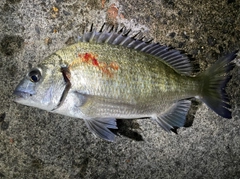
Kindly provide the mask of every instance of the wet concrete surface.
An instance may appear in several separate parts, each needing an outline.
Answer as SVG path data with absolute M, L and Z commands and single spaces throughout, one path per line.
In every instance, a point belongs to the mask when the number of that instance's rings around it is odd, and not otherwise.
M 48 0 L 31 1 L 11 0 L 2 0 L 0 4 L 0 91 L 0 178 L 110 178 L 233 178 L 240 178 L 240 95 L 239 91 L 240 77 L 239 56 L 236 60 L 237 66 L 232 72 L 233 76 L 228 86 L 227 91 L 231 99 L 233 119 L 224 119 L 218 116 L 204 105 L 198 102 L 190 112 L 190 117 L 192 121 L 188 127 L 179 129 L 177 134 L 164 132 L 158 125 L 148 119 L 140 120 L 118 121 L 121 135 L 114 143 L 107 142 L 93 136 L 87 128 L 82 120 L 50 113 L 38 109 L 17 104 L 13 100 L 12 92 L 29 68 L 36 65 L 47 56 L 59 49 L 73 42 L 74 37 L 80 34 L 84 28 L 92 23 L 99 29 L 104 22 L 116 25 L 124 25 L 135 33 L 141 30 L 147 38 L 153 38 L 155 42 L 161 43 L 183 51 L 194 59 L 194 65 L 198 71 L 203 71 L 220 57 L 229 52 L 239 49 L 240 45 L 240 1 L 236 0 L 193 1 L 189 0 L 176 1 L 172 0 L 135 1 L 93 0 L 84 1 Z

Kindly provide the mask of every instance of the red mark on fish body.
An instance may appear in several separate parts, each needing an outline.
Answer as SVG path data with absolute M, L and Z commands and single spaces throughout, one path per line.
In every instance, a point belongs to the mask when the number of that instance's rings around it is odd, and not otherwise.
M 86 53 L 83 55 L 83 60 L 87 60 L 85 61 L 87 62 L 92 59 L 92 54 Z
M 98 68 L 104 74 L 105 74 L 110 77 L 113 77 L 114 71 L 116 71 L 120 68 L 119 67 L 118 63 L 114 62 L 112 62 L 109 64 L 108 64 L 104 62 L 99 62 L 99 59 L 98 61 L 97 56 L 91 53 L 86 53 L 82 54 L 78 54 L 78 58 L 73 61 L 70 65 L 70 67 L 77 66 L 81 64 L 82 63 L 86 63 L 90 65 L 92 65 Z
M 87 53 L 85 53 L 84 56 L 85 59 L 87 59 L 91 58 L 91 54 Z
M 95 56 L 96 55 L 94 55 L 90 53 L 86 53 L 82 55 L 82 54 L 77 55 L 81 58 L 82 58 L 82 60 L 83 62 L 92 63 L 92 65 L 97 66 L 99 65 L 98 61 Z
M 95 66 L 99 66 L 99 64 L 96 58 L 93 58 L 92 60 L 92 64 Z
M 113 77 L 113 73 L 110 69 L 108 65 L 104 62 L 102 62 L 101 64 L 100 62 L 99 68 L 102 72 L 110 77 Z
M 115 62 L 111 62 L 109 66 L 111 69 L 112 67 L 112 69 L 117 71 L 119 69 L 119 65 Z

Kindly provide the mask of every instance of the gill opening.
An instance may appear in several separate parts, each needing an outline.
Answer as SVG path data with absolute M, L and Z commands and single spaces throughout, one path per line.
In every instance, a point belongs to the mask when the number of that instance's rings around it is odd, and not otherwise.
M 57 106 L 51 110 L 53 111 L 57 109 L 62 105 L 66 98 L 69 91 L 71 87 L 71 81 L 70 83 L 71 74 L 68 67 L 61 67 L 61 71 L 65 82 L 66 84 L 60 99 Z

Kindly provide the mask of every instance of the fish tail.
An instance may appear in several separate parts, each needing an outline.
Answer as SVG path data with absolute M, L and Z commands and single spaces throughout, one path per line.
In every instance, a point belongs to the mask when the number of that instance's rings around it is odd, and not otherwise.
M 203 82 L 202 88 L 201 90 L 200 99 L 209 107 L 215 112 L 219 115 L 225 118 L 232 118 L 231 113 L 231 107 L 229 98 L 225 90 L 227 84 L 231 78 L 231 75 L 228 73 L 234 68 L 235 64 L 231 62 L 235 59 L 237 51 L 227 55 L 220 59 L 205 72 L 201 74 L 200 73 L 200 77 Z

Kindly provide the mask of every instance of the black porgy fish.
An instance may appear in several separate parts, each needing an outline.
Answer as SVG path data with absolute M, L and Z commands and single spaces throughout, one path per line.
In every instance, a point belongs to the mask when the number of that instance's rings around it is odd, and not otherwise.
M 47 57 L 38 65 L 30 70 L 15 89 L 14 93 L 16 97 L 15 101 L 22 104 L 35 107 L 52 112 L 76 118 L 80 118 L 84 120 L 88 128 L 96 135 L 106 140 L 111 141 L 115 141 L 115 134 L 108 129 L 117 129 L 116 118 L 126 119 L 147 118 L 154 120 L 166 131 L 170 131 L 176 127 L 183 127 L 185 122 L 188 111 L 191 104 L 190 98 L 194 97 L 198 98 L 219 115 L 225 118 L 231 118 L 230 102 L 225 90 L 226 85 L 232 76 L 227 73 L 235 67 L 233 61 L 236 56 L 236 52 L 231 53 L 220 59 L 208 69 L 204 72 L 195 76 L 191 76 L 192 68 L 188 57 L 176 50 L 159 44 L 145 41 L 141 39 L 129 36 L 127 31 L 123 29 L 120 31 L 110 30 L 103 26 L 100 31 L 92 30 L 84 33 L 75 44 L 65 47 Z

